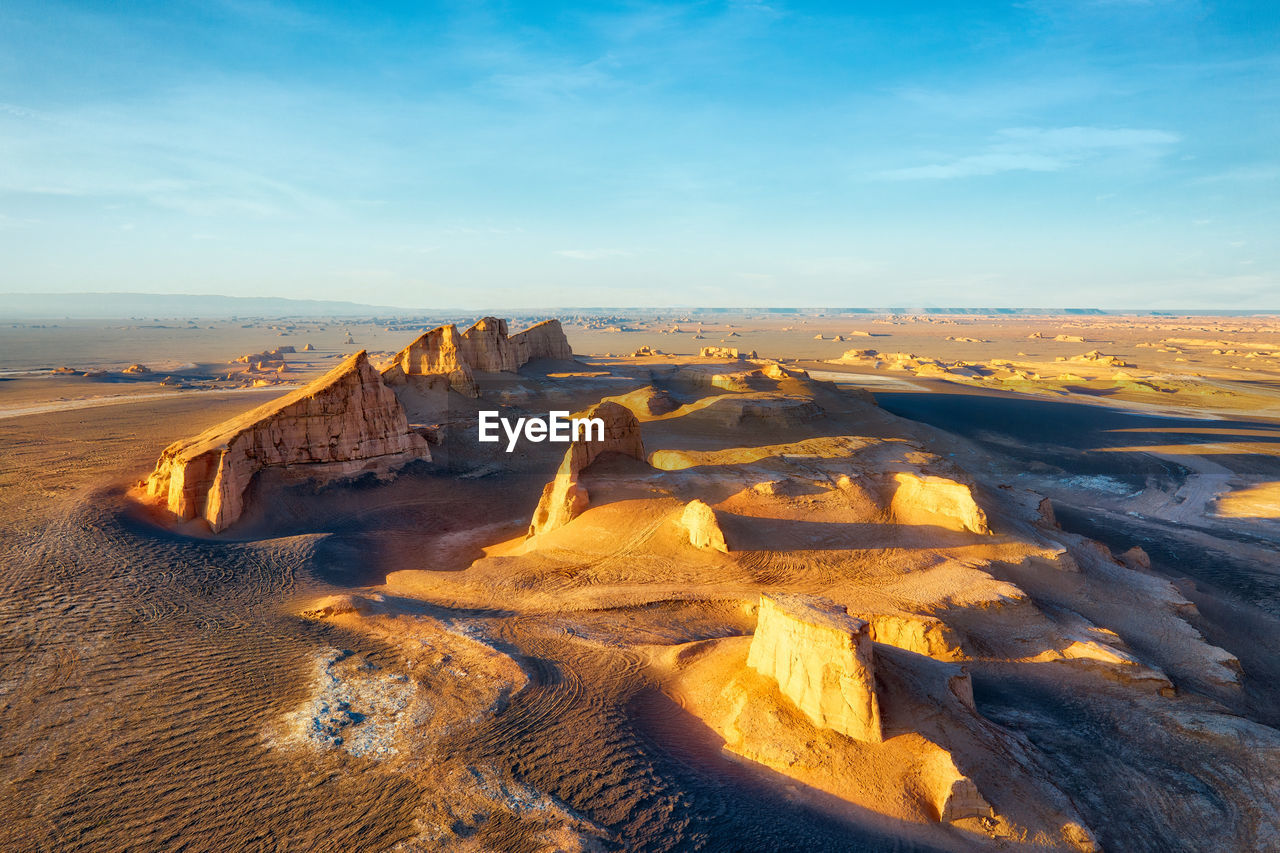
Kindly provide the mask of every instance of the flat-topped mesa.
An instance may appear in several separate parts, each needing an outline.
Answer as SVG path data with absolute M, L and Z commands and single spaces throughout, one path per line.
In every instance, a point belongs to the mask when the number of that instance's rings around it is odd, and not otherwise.
M 868 622 L 849 616 L 843 608 L 818 597 L 791 595 L 761 595 L 756 626 L 746 665 L 777 682 L 781 692 L 817 726 L 830 729 L 860 741 L 875 743 L 884 741 L 879 703 L 876 692 L 873 649 Z
M 891 503 L 891 512 L 896 522 L 906 524 L 931 524 L 954 530 L 964 530 L 981 534 L 991 534 L 985 512 L 976 504 L 970 486 L 947 478 L 900 471 L 894 475 L 896 486 Z
M 645 456 L 639 421 L 629 409 L 613 401 L 603 401 L 590 408 L 582 417 L 600 419 L 603 423 L 603 436 L 601 440 L 587 440 L 593 436 L 593 428 L 586 429 L 587 438 L 574 440 L 566 452 L 555 478 L 545 486 L 539 503 L 529 527 L 528 537 L 552 531 L 566 524 L 582 513 L 589 504 L 588 491 L 578 482 L 580 473 L 604 453 L 619 453 L 643 461 Z
M 398 353 L 383 373 L 387 383 L 398 384 L 408 376 L 444 377 L 454 390 L 472 397 L 480 396 L 472 371 L 514 372 L 530 361 L 541 359 L 572 360 L 573 352 L 558 320 L 544 321 L 512 336 L 507 335 L 507 321 L 486 316 L 461 333 L 453 323 L 426 332 Z
M 183 520 L 202 518 L 218 533 L 236 521 L 244 512 L 246 491 L 254 475 L 265 468 L 280 467 L 306 476 L 329 480 L 372 472 L 384 474 L 410 460 L 431 458 L 425 439 L 410 429 L 404 411 L 393 392 L 386 386 L 362 349 L 310 384 L 210 429 L 192 439 L 176 442 L 166 448 L 144 486 L 147 497 L 163 501 L 168 511 Z

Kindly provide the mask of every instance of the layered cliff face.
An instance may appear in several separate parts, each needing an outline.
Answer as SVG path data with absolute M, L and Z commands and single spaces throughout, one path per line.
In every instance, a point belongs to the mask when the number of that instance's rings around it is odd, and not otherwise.
M 589 496 L 586 489 L 579 481 L 579 474 L 602 454 L 611 452 L 626 455 L 642 461 L 645 457 L 639 421 L 629 409 L 610 400 L 598 404 L 584 413 L 583 417 L 600 419 L 604 424 L 603 439 L 599 441 L 580 439 L 573 442 L 567 451 L 553 481 L 546 484 L 528 531 L 530 537 L 557 529 L 570 521 L 589 506 Z
M 895 475 L 896 488 L 892 497 L 891 510 L 895 520 L 905 524 L 932 524 L 950 529 L 990 534 L 986 513 L 975 502 L 971 489 L 968 485 L 941 477 L 901 472 Z
M 412 459 L 431 459 L 425 440 L 410 429 L 400 404 L 361 350 L 309 385 L 193 437 L 168 446 L 144 485 L 147 496 L 161 501 L 172 514 L 183 520 L 203 518 L 216 533 L 239 519 L 245 508 L 245 493 L 254 475 L 266 467 L 296 468 L 298 473 L 330 480 L 371 471 L 384 472 Z
M 848 616 L 844 609 L 813 597 L 761 595 L 757 623 L 746 664 L 764 676 L 774 679 L 782 692 L 817 726 L 833 730 L 862 742 L 882 742 L 881 714 L 876 692 L 873 651 L 868 622 Z
M 520 366 L 515 349 L 508 336 L 508 329 L 506 320 L 490 317 L 485 317 L 475 323 L 462 334 L 461 347 L 462 358 L 472 369 L 495 372 L 513 372 Z
M 531 361 L 542 359 L 571 360 L 574 355 L 558 319 L 552 319 L 538 323 L 523 331 L 511 336 L 510 343 L 515 351 L 518 364 L 522 366 Z
M 541 359 L 572 360 L 573 354 L 558 319 L 545 321 L 509 337 L 506 320 L 486 316 L 460 334 L 454 324 L 442 326 L 425 333 L 398 353 L 383 373 L 386 382 L 397 384 L 410 376 L 428 377 L 435 381 L 447 381 L 449 387 L 468 396 L 480 396 L 472 371 L 513 372 L 530 361 Z
M 457 391 L 471 397 L 478 397 L 478 390 L 470 367 L 461 354 L 463 340 L 455 325 L 449 324 L 424 333 L 395 355 L 391 364 L 383 370 L 383 378 L 390 384 L 400 383 L 408 376 L 421 376 L 438 378 Z

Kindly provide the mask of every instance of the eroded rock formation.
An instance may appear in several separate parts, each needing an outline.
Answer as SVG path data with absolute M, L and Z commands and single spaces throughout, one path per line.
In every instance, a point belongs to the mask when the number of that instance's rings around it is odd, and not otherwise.
M 893 646 L 944 661 L 963 660 L 966 656 L 954 631 L 936 617 L 911 613 L 868 612 L 854 614 L 860 619 L 869 622 L 869 635 L 872 641 Z
M 425 332 L 398 353 L 390 365 L 383 369 L 383 379 L 393 385 L 404 381 L 407 376 L 427 377 L 429 381 L 442 382 L 457 391 L 471 397 L 478 397 L 478 391 L 470 365 L 461 355 L 462 337 L 454 324 L 448 324 Z
M 932 795 L 933 803 L 937 811 L 936 819 L 942 822 L 951 822 L 974 817 L 989 818 L 994 810 L 981 794 L 973 780 L 961 773 L 949 752 L 939 749 L 927 756 L 921 767 L 921 782 Z
M 626 455 L 642 461 L 645 457 L 639 422 L 630 410 L 616 402 L 604 401 L 589 409 L 583 416 L 602 420 L 604 425 L 603 441 L 593 441 L 580 439 L 573 442 L 568 449 L 553 481 L 546 484 L 529 528 L 529 537 L 557 529 L 570 521 L 589 506 L 589 496 L 586 489 L 579 481 L 579 474 L 602 454 L 611 452 Z
M 930 524 L 957 530 L 965 530 L 982 534 L 990 534 L 986 513 L 975 502 L 971 489 L 968 485 L 945 478 L 908 472 L 900 472 L 894 475 L 896 486 L 891 503 L 892 514 L 898 523 L 913 524 Z
M 172 444 L 162 454 L 155 470 L 143 484 L 148 497 L 162 501 L 167 510 L 182 520 L 203 518 L 215 532 L 223 530 L 241 517 L 245 507 L 245 493 L 254 475 L 267 467 L 296 468 L 305 475 L 333 479 L 374 471 L 382 473 L 412 459 L 431 459 L 425 440 L 410 429 L 403 409 L 362 350 L 307 386 L 212 428 L 194 438 Z
M 727 553 L 729 549 L 714 510 L 705 502 L 695 499 L 686 505 L 681 518 L 681 524 L 688 533 L 690 544 L 696 547 Z
M 486 316 L 461 333 L 453 323 L 427 331 L 398 353 L 384 372 L 384 377 L 390 384 L 397 384 L 409 376 L 422 376 L 446 383 L 455 390 L 472 397 L 479 395 L 472 371 L 513 372 L 530 361 L 540 359 L 572 360 L 573 354 L 558 320 L 547 320 L 508 337 L 506 320 Z
M 733 347 L 713 346 L 703 346 L 700 351 L 700 357 L 718 358 L 734 360 L 743 359 L 754 359 L 758 357 L 756 351 L 745 352 Z
M 844 609 L 821 599 L 804 596 L 762 596 L 746 665 L 777 682 L 781 692 L 817 726 L 830 729 L 860 741 L 876 743 L 883 741 L 879 703 L 876 693 L 873 651 L 868 622 L 848 616 Z

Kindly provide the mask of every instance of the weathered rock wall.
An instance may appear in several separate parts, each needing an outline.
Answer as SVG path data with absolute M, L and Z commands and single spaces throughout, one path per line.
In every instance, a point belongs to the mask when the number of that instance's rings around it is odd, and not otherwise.
M 900 472 L 894 475 L 896 486 L 891 503 L 891 513 L 900 524 L 931 524 L 957 530 L 965 530 L 982 534 L 990 534 L 986 513 L 978 506 L 968 485 L 941 477 L 923 475 L 910 472 Z
M 303 388 L 221 424 L 189 440 L 176 442 L 166 448 L 144 486 L 146 496 L 163 502 L 168 511 L 185 520 L 203 518 L 216 533 L 235 522 L 245 510 L 245 493 L 254 475 L 265 467 L 295 467 L 325 479 L 354 475 L 369 469 L 383 471 L 409 460 L 431 458 L 425 440 L 410 429 L 403 409 L 362 350 Z
M 780 689 L 815 725 L 836 731 L 861 741 L 877 743 L 883 740 L 879 702 L 876 694 L 874 656 L 867 622 L 849 616 L 842 608 L 821 599 L 804 596 L 761 596 L 756 628 L 746 665 L 777 682 Z
M 523 365 L 531 361 L 542 359 L 572 360 L 574 355 L 558 319 L 552 319 L 538 323 L 523 331 L 512 335 L 509 340 L 515 351 L 519 365 Z
M 504 319 L 484 317 L 462 333 L 460 350 L 464 362 L 474 370 L 497 372 L 514 372 L 522 363 L 518 361 L 516 349 L 509 340 L 507 323 Z
M 424 333 L 399 352 L 383 371 L 383 379 L 390 384 L 397 384 L 409 376 L 438 376 L 456 391 L 472 397 L 479 396 L 471 369 L 461 354 L 463 339 L 453 324 L 441 326 Z
M 610 401 L 603 401 L 585 412 L 582 417 L 602 419 L 604 426 L 604 435 L 601 441 L 576 440 L 571 444 L 564 457 L 554 480 L 546 484 L 529 528 L 529 537 L 554 530 L 566 524 L 586 509 L 589 504 L 589 496 L 585 487 L 578 482 L 580 473 L 603 453 L 610 452 L 624 454 L 643 461 L 645 457 L 639 421 L 628 408 Z
M 532 360 L 547 358 L 569 360 L 574 356 L 558 320 L 544 321 L 512 336 L 507 335 L 507 321 L 486 316 L 460 334 L 453 323 L 426 332 L 398 353 L 383 371 L 385 380 L 394 386 L 411 376 L 442 377 L 455 390 L 472 397 L 480 395 L 472 371 L 512 372 Z

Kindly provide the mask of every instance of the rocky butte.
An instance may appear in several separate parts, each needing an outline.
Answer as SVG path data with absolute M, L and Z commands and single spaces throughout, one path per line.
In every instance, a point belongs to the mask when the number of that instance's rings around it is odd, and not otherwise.
M 372 472 L 383 474 L 413 459 L 431 459 L 425 439 L 410 429 L 404 410 L 391 389 L 386 386 L 362 349 L 310 384 L 187 440 L 176 442 L 164 450 L 154 471 L 142 485 L 148 498 L 156 500 L 181 520 L 204 519 L 215 533 L 223 530 L 236 521 L 245 509 L 245 492 L 255 474 L 266 468 L 283 468 L 321 479 L 334 479 Z
M 428 382 L 445 383 L 454 390 L 471 397 L 480 396 L 473 372 L 514 372 L 530 361 L 541 359 L 572 360 L 573 354 L 559 321 L 554 319 L 541 322 L 510 337 L 506 320 L 486 316 L 460 334 L 454 324 L 441 326 L 424 333 L 397 354 L 382 374 L 389 384 L 400 384 L 408 377 L 428 377 Z
M 900 472 L 894 475 L 896 486 L 891 505 L 893 516 L 901 524 L 933 524 L 950 529 L 963 530 L 981 534 L 990 534 L 986 513 L 978 506 L 968 485 L 942 477 L 919 474 L 912 472 Z
M 874 660 L 868 622 L 849 616 L 842 607 L 808 597 L 761 595 L 756 628 L 746 665 L 777 682 L 782 693 L 817 726 L 827 728 L 863 742 L 879 743 L 883 740 L 879 702 L 876 693 Z

